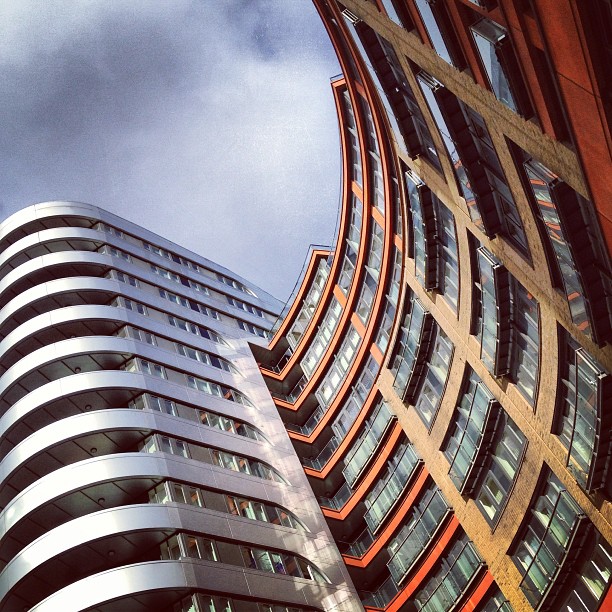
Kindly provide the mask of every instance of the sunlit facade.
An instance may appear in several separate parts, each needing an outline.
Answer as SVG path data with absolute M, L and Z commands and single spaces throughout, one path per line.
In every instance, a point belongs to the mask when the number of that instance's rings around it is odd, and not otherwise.
M 296 612 L 310 610 L 359 610 L 359 604 L 346 571 L 247 343 L 265 343 L 280 303 L 235 274 L 156 235 L 94 206 L 68 202 L 52 202 L 25 208 L 0 225 L 0 314 L 2 375 L 0 379 L 0 610 L 47 610 Z
M 366 610 L 568 610 L 584 612 L 612 608 L 609 586 L 612 563 L 610 428 L 612 418 L 611 281 L 610 106 L 605 89 L 611 54 L 612 10 L 608 0 L 580 3 L 539 0 L 314 0 L 339 58 L 342 74 L 332 80 L 344 154 L 342 208 L 338 241 L 330 252 L 315 252 L 297 295 L 266 351 L 255 349 L 262 371 Z

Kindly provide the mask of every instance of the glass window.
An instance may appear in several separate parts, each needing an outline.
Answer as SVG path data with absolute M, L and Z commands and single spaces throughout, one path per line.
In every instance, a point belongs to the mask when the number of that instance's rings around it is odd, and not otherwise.
M 530 509 L 524 527 L 521 532 L 520 539 L 512 554 L 512 558 L 523 578 L 520 584 L 521 589 L 530 603 L 534 608 L 538 607 L 548 595 L 566 560 L 575 533 L 584 517 L 581 509 L 556 476 L 547 470 L 541 486 L 541 492 Z
M 518 112 L 517 105 L 505 70 L 500 55 L 502 46 L 510 45 L 505 28 L 487 18 L 483 18 L 475 24 L 470 27 L 484 69 L 488 77 L 492 89 L 496 97 L 513 111 Z
M 500 419 L 496 425 L 496 436 L 490 456 L 485 467 L 485 471 L 474 491 L 476 502 L 489 523 L 495 524 L 501 515 L 509 496 L 518 472 L 526 444 L 526 438 L 511 418 L 510 419 L 503 410 Z
M 420 496 L 418 501 L 414 503 L 404 521 L 399 533 L 391 540 L 387 549 L 391 557 L 387 565 L 393 578 L 399 586 L 419 557 L 424 553 L 434 538 L 444 519 L 451 510 L 449 506 L 438 487 L 434 484 L 430 484 Z
M 565 332 L 561 332 L 560 369 L 559 385 L 557 397 L 557 410 L 558 420 L 557 435 L 567 450 L 567 464 L 569 469 L 581 485 L 589 490 L 594 490 L 606 485 L 607 468 L 610 443 L 610 424 L 603 406 L 609 405 L 612 400 L 612 383 L 610 375 L 576 342 Z
M 555 282 L 565 291 L 572 320 L 579 330 L 601 344 L 612 336 L 611 311 L 606 296 L 610 295 L 610 267 L 608 253 L 600 231 L 593 205 L 573 190 L 542 164 L 533 159 L 529 159 L 523 163 L 528 190 L 532 197 L 547 248 L 549 263 Z M 527 155 L 515 146 L 515 154 L 523 158 Z
M 438 55 L 448 63 L 453 65 L 453 61 L 444 36 L 441 30 L 437 19 L 431 4 L 426 0 L 414 0 L 432 45 Z
M 467 372 L 460 401 L 454 413 L 443 449 L 444 454 L 450 463 L 449 476 L 459 491 L 464 494 L 471 494 L 474 489 L 479 470 L 473 468 L 482 462 L 477 459 L 481 448 L 485 451 L 488 447 L 492 433 L 491 425 L 495 423 L 500 409 L 499 404 L 485 385 L 471 368 Z
M 483 563 L 474 546 L 463 532 L 441 559 L 435 572 L 415 594 L 414 602 L 417 609 L 427 612 L 438 612 L 452 609 L 465 591 L 474 576 Z

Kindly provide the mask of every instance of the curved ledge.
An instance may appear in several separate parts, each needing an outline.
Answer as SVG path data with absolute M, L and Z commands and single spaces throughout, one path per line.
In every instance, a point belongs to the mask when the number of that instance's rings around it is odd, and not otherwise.
M 31 392 L 10 407 L 0 418 L 0 439 L 14 446 L 31 434 L 32 429 L 37 429 L 66 417 L 81 413 L 86 410 L 102 408 L 119 403 L 125 406 L 136 395 L 145 392 L 169 398 L 180 403 L 200 406 L 243 421 L 250 413 L 251 408 L 214 396 L 204 396 L 201 392 L 157 378 L 138 373 L 119 370 L 109 371 L 102 370 L 65 377 L 44 385 Z M 98 395 L 107 395 L 109 399 L 105 399 L 101 403 Z
M 104 322 L 113 324 L 106 334 L 102 333 L 93 335 L 111 336 L 113 331 L 127 324 L 134 324 L 138 327 L 161 337 L 167 337 L 173 342 L 184 338 L 186 344 L 194 345 L 194 335 L 175 327 L 170 327 L 150 317 L 143 316 L 123 308 L 105 305 L 92 304 L 90 305 L 76 305 L 61 307 L 36 316 L 21 324 L 4 337 L 0 344 L 0 360 L 5 364 L 11 351 L 30 339 L 39 337 L 43 332 L 72 324 L 91 322 Z M 222 357 L 219 353 L 219 345 L 203 337 L 198 337 L 196 341 L 198 347 Z M 10 366 L 35 351 L 25 354 L 17 359 L 9 360 Z M 86 337 L 91 337 L 92 333 L 86 333 Z
M 43 566 L 56 558 L 62 558 L 62 565 L 67 565 L 75 573 L 82 572 L 79 554 L 73 561 L 65 554 L 85 545 L 99 554 L 112 550 L 116 550 L 112 563 L 122 565 L 134 557 L 135 551 L 132 546 L 121 545 L 121 537 L 137 534 L 134 545 L 143 547 L 143 551 L 162 542 L 170 535 L 180 529 L 230 541 L 237 537 L 232 533 L 231 515 L 223 515 L 209 510 L 176 505 L 141 504 L 104 510 L 80 517 L 52 529 L 24 548 L 9 562 L 0 575 L 0 601 L 5 599 L 16 586 L 31 575 L 49 569 Z M 248 532 L 240 533 L 240 541 L 256 546 L 278 548 L 301 556 L 308 539 L 296 531 L 290 538 L 274 536 L 277 526 L 268 523 L 251 526 Z M 97 564 L 100 570 L 108 564 L 107 559 L 99 559 L 84 563 L 86 571 Z M 305 579 L 283 576 L 285 580 L 301 582 Z M 57 579 L 62 580 L 63 571 Z
M 173 596 L 168 602 L 169 606 L 177 601 L 183 593 L 197 590 L 216 592 L 222 584 L 232 584 L 232 594 L 237 597 L 254 598 L 264 601 L 274 601 L 298 607 L 306 605 L 319 609 L 324 605 L 327 609 L 326 601 L 342 603 L 349 596 L 347 591 L 320 584 L 290 583 L 275 574 L 263 574 L 253 570 L 184 558 L 179 561 L 160 561 L 140 563 L 105 571 L 77 581 L 58 591 L 33 607 L 30 612 L 54 612 L 71 609 L 75 601 L 79 601 L 83 610 L 116 603 L 119 610 L 122 601 L 127 603 L 133 595 L 142 600 L 144 596 L 150 595 L 151 609 L 162 602 L 166 591 L 171 591 Z
M 192 483 L 223 492 L 230 492 L 250 498 L 268 499 L 294 512 L 295 499 L 290 503 L 292 487 L 185 458 L 161 453 L 149 454 L 136 452 L 111 455 L 86 460 L 61 468 L 41 478 L 24 490 L 8 504 L 0 515 L 0 541 L 4 547 L 6 535 L 18 533 L 25 539 L 31 536 L 32 524 L 28 521 L 36 519 L 36 514 L 50 504 L 60 501 L 64 511 L 58 519 L 58 525 L 72 517 L 86 515 L 110 504 L 133 503 L 134 496 L 147 491 L 162 480 L 169 479 Z M 93 500 L 85 503 L 82 493 L 92 488 L 93 495 L 103 497 L 105 501 L 97 503 Z M 118 481 L 133 484 L 128 488 L 129 493 L 113 488 Z M 28 518 L 23 528 L 19 524 Z
M 7 370 L 0 380 L 0 405 L 12 404 L 40 386 L 36 385 L 33 389 L 25 389 L 19 394 L 9 393 L 19 382 L 22 386 L 28 374 L 35 373 L 39 382 L 42 368 L 54 364 L 62 363 L 62 371 L 55 370 L 49 374 L 54 380 L 80 374 L 74 368 L 81 368 L 78 358 L 93 355 L 104 355 L 112 371 L 117 371 L 118 366 L 130 357 L 135 355 L 183 373 L 238 387 L 236 377 L 226 372 L 154 346 L 127 338 L 104 336 L 88 336 L 63 340 L 36 350 L 23 358 Z M 105 368 L 103 364 L 90 371 L 98 371 Z
M 267 456 L 265 443 L 249 439 L 239 435 L 212 428 L 166 414 L 130 409 L 114 409 L 84 413 L 63 419 L 38 430 L 10 451 L 0 464 L 0 507 L 4 507 L 13 496 L 7 499 L 6 487 L 10 487 L 12 479 L 19 475 L 19 485 L 22 490 L 37 479 L 53 472 L 62 458 L 62 446 L 67 456 L 65 466 L 92 456 L 81 448 L 78 454 L 72 443 L 82 438 L 87 438 L 87 446 L 95 444 L 99 455 L 120 452 L 127 442 L 130 431 L 135 444 L 151 433 L 157 432 L 212 448 L 220 448 L 236 454 L 249 456 L 267 463 L 271 459 Z M 108 432 L 121 432 L 121 445 L 111 442 L 100 435 Z M 53 461 L 42 462 L 41 456 L 53 450 Z M 28 471 L 26 476 L 20 476 L 19 472 L 24 469 Z M 28 468 L 29 464 L 36 464 L 36 468 Z

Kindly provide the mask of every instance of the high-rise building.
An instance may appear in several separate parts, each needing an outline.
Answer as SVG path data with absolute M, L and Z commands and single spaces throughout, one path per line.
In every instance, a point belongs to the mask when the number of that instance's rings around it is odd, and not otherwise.
M 427 611 L 562 610 L 581 612 L 612 609 L 612 473 L 612 327 L 609 91 L 612 15 L 610 0 L 314 0 L 339 58 L 343 73 L 332 79 L 343 153 L 342 200 L 336 243 L 331 249 L 313 248 L 296 292 L 279 318 L 280 304 L 242 278 L 137 226 L 91 206 L 54 202 L 24 210 L 0 226 L 0 557 L 0 609 L 229 611 L 344 610 Z
M 612 568 L 612 475 L 610 471 L 612 408 L 611 246 L 612 242 L 610 95 L 612 11 L 610 0 L 314 0 L 338 55 L 343 74 L 333 79 L 344 158 L 342 220 L 333 253 L 315 253 L 297 296 L 266 352 L 256 349 L 257 358 L 366 609 L 387 610 L 560 610 L 585 611 L 612 609 L 609 585 Z
M 273 612 L 320 609 L 358 611 L 359 601 L 303 471 L 246 341 L 264 342 L 279 310 L 279 302 L 233 273 L 154 234 L 93 206 L 62 201 L 26 207 L 0 225 L 0 357 L 2 368 L 0 383 L 0 610 L 7 611 L 100 610 L 118 612 L 142 610 Z

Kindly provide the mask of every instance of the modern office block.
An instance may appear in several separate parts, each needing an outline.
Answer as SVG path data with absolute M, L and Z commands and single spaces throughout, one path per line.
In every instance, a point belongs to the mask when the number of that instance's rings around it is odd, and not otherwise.
M 330 252 L 315 252 L 296 296 L 267 350 L 253 349 L 366 610 L 612 610 L 609 584 L 612 571 L 612 475 L 610 471 L 612 408 L 611 244 L 612 240 L 610 102 L 605 81 L 610 75 L 611 4 L 606 0 L 587 2 L 531 0 L 314 0 L 339 58 L 343 73 L 332 80 L 343 148 L 343 207 L 338 240 Z
M 279 302 L 229 271 L 135 225 L 95 207 L 78 203 L 52 202 L 24 209 L 0 225 L 0 357 L 2 368 L 0 383 L 0 609 L 8 611 L 108 610 L 239 611 L 358 610 L 359 604 L 306 478 L 246 342 L 263 342 L 279 310 Z

